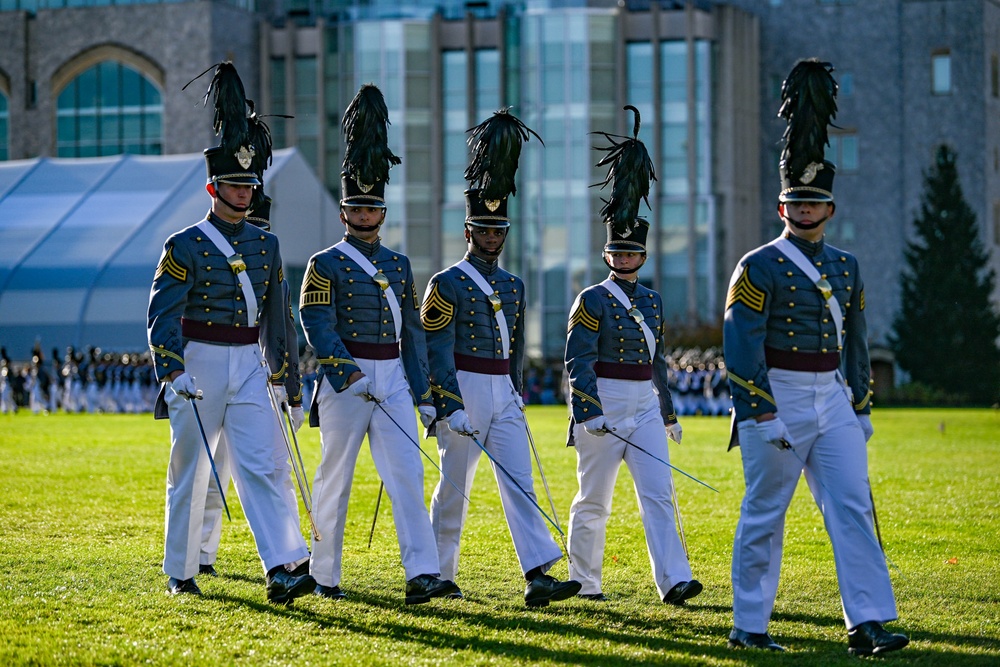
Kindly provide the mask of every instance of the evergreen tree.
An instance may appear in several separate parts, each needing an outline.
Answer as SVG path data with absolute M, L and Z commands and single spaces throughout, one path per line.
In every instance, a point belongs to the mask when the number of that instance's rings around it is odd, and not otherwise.
M 907 266 L 901 277 L 901 308 L 894 321 L 891 340 L 898 364 L 916 381 L 977 403 L 993 403 L 1000 395 L 1000 350 L 996 345 L 1000 332 L 1000 318 L 990 301 L 995 281 L 995 274 L 987 265 L 988 257 L 977 233 L 976 216 L 964 198 L 958 178 L 955 153 L 943 144 L 938 150 L 933 168 L 926 173 L 920 213 L 914 222 L 916 235 L 904 250 Z

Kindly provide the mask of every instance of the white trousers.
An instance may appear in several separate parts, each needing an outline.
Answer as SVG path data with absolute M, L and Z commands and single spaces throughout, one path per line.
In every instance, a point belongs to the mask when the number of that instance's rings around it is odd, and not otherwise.
M 313 487 L 314 520 L 323 540 L 313 542 L 310 572 L 320 585 L 337 586 L 341 583 L 344 534 L 349 500 L 357 458 L 366 434 L 374 463 L 390 500 L 406 581 L 422 574 L 439 574 L 440 568 L 424 497 L 423 463 L 416 444 L 417 430 L 413 403 L 399 359 L 385 360 L 356 359 L 361 371 L 372 380 L 372 394 L 383 402 L 379 405 L 352 394 L 349 388 L 338 394 L 327 382 L 320 382 L 318 398 L 322 456 Z
M 225 346 L 191 341 L 185 347 L 185 369 L 194 379 L 197 388 L 203 391 L 204 399 L 195 402 L 213 455 L 224 432 L 230 456 L 232 476 L 265 571 L 304 558 L 308 552 L 298 521 L 291 513 L 280 489 L 274 482 L 273 438 L 260 436 L 274 432 L 276 418 L 267 398 L 268 373 L 262 365 L 259 348 L 255 345 Z M 198 570 L 207 486 L 212 475 L 211 467 L 191 402 L 168 389 L 166 395 L 170 414 L 171 448 L 166 487 L 165 550 L 163 569 L 169 576 L 181 579 L 193 578 Z
M 216 562 L 220 541 L 225 507 L 221 493 L 214 477 L 210 475 L 206 497 L 202 540 L 199 558 L 199 564 L 211 565 Z M 291 476 L 291 472 L 286 445 L 280 430 L 284 425 L 281 421 L 276 420 L 273 438 L 273 456 L 274 470 L 272 474 L 273 482 L 282 494 L 290 514 L 297 522 L 299 521 L 298 502 Z M 231 474 L 231 462 L 224 432 L 222 433 L 214 457 L 216 466 L 223 489 L 229 494 L 229 482 Z M 233 498 L 227 494 L 226 503 L 231 505 Z
M 562 551 L 551 536 L 545 521 L 531 500 L 537 503 L 533 484 L 530 449 L 524 415 L 515 402 L 515 391 L 508 375 L 489 375 L 458 370 L 457 378 L 466 411 L 475 430 L 480 431 L 476 438 L 516 481 L 517 485 L 494 465 L 494 471 L 507 524 L 523 574 L 539 566 L 544 572 L 561 559 Z M 438 480 L 432 499 L 430 514 L 441 562 L 442 578 L 454 580 L 458 571 L 461 535 L 468 511 L 468 501 L 444 478 Z M 445 422 L 438 422 L 437 429 L 440 464 L 443 471 L 468 497 L 471 493 L 476 470 L 482 451 L 470 438 L 451 431 Z
M 803 470 L 816 503 L 823 516 L 825 527 L 831 540 L 846 626 L 850 629 L 866 621 L 888 622 L 898 617 L 886 561 L 874 533 L 865 438 L 846 393 L 846 388 L 834 372 L 813 373 L 771 369 L 768 374 L 779 417 L 787 426 L 796 455 L 761 441 L 750 421 L 738 424 L 746 489 L 735 537 L 732 567 L 735 626 L 747 632 L 766 633 L 779 581 L 786 512 Z
M 581 594 L 602 593 L 602 568 L 608 518 L 611 514 L 613 493 L 620 464 L 624 461 L 632 476 L 655 585 L 661 599 L 674 585 L 692 579 L 692 573 L 678 533 L 674 517 L 671 469 L 648 454 L 669 461 L 667 436 L 651 382 L 598 378 L 598 390 L 608 427 L 616 429 L 615 433 L 649 452 L 645 453 L 610 434 L 596 436 L 589 434 L 581 424 L 574 425 L 579 491 L 571 505 L 569 533 L 570 576 L 582 583 Z

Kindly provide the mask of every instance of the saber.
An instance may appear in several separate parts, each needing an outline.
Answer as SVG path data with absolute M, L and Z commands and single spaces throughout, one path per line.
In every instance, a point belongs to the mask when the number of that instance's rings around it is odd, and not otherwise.
M 672 469 L 713 491 L 720 493 L 717 489 L 673 465 L 661 458 L 654 455 L 650 452 L 642 447 L 617 434 L 614 430 L 610 430 L 605 427 L 605 431 L 627 444 L 646 454 L 657 461 L 662 463 Z
M 689 554 L 683 524 L 683 520 L 680 512 L 676 489 L 671 475 L 668 479 L 670 484 L 670 488 L 672 497 L 676 524 L 677 524 L 680 540 L 686 556 L 689 558 Z
M 279 409 L 273 388 L 269 382 L 266 384 L 271 406 L 279 422 L 279 429 L 282 434 L 286 449 L 296 481 L 310 525 L 313 538 L 317 541 L 321 541 L 322 537 L 313 519 L 312 512 L 311 493 L 308 489 L 308 485 L 304 481 L 305 473 L 304 466 L 300 471 L 285 428 L 285 420 L 282 416 L 283 411 Z
M 193 396 L 188 396 L 189 401 L 194 411 L 196 419 L 210 463 L 212 472 L 216 481 L 224 507 L 226 511 L 227 518 L 231 521 L 231 516 L 222 486 L 210 448 L 198 409 L 193 399 L 202 400 L 202 395 L 200 391 Z
M 282 404 L 284 414 L 287 421 L 287 427 L 292 439 L 293 446 L 298 459 L 298 463 L 304 480 L 305 491 L 308 495 L 309 501 L 309 508 L 312 509 L 312 499 L 311 490 L 308 483 L 308 477 L 305 473 L 305 468 L 295 430 L 291 421 L 290 407 L 285 403 Z
M 866 537 L 880 548 L 887 563 L 901 575 L 904 579 L 906 578 L 902 571 L 888 555 L 882 547 L 881 543 L 848 511 L 844 505 L 837 500 L 829 491 L 826 486 L 818 476 L 812 475 L 828 498 L 837 506 L 839 510 L 851 519 L 855 526 L 859 528 Z M 806 463 L 787 440 L 782 440 L 783 449 L 791 451 L 795 457 L 804 468 L 807 468 Z M 874 504 L 873 506 L 873 515 L 874 513 Z
M 524 422 L 529 444 L 533 453 L 544 488 L 549 501 L 553 517 L 557 525 L 560 525 L 556 510 L 553 497 L 548 486 L 547 481 L 534 440 L 533 435 L 525 417 Z M 560 529 L 560 536 L 564 550 L 569 560 L 569 550 L 562 532 Z
M 872 506 L 874 526 L 879 545 L 885 555 L 885 549 L 881 534 L 878 518 L 870 482 L 869 479 L 869 495 Z
M 397 427 L 432 465 L 436 468 L 443 478 L 451 484 L 467 502 L 471 502 L 469 498 L 463 492 L 444 472 L 440 467 L 419 445 L 413 438 L 391 415 L 382 405 L 382 402 L 370 394 L 365 394 L 365 396 L 379 407 L 382 411 Z
M 380 481 L 380 486 L 379 490 L 371 528 L 368 543 L 368 548 L 371 548 L 372 541 L 379 511 L 380 504 L 384 488 L 384 481 Z
M 505 474 L 515 486 L 534 506 L 551 525 L 557 530 L 560 535 L 564 536 L 562 529 L 547 515 L 537 502 L 517 481 L 507 470 L 483 445 L 475 436 L 478 431 L 470 433 L 459 433 L 469 437 L 486 455 L 493 465 Z

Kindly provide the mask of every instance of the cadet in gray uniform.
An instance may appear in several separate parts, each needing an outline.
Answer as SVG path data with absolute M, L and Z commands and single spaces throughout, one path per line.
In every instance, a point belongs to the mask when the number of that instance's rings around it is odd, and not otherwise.
M 671 469 L 649 455 L 669 461 L 668 436 L 679 444 L 683 434 L 672 405 L 663 340 L 663 307 L 660 295 L 638 283 L 638 272 L 646 258 L 647 221 L 637 217 L 639 201 L 647 195 L 653 172 L 645 147 L 637 138 L 603 135 L 611 141 L 611 164 L 605 184 L 613 183 L 612 194 L 602 211 L 609 232 L 602 259 L 612 272 L 608 279 L 581 292 L 572 307 L 565 353 L 572 409 L 569 444 L 576 446 L 579 491 L 571 506 L 569 535 L 570 575 L 582 582 L 581 597 L 603 602 L 602 569 L 606 531 L 618 469 L 624 460 L 633 478 L 658 598 L 678 606 L 702 592 L 702 584 L 694 579 L 675 523 Z M 635 134 L 639 125 L 638 111 L 629 106 L 636 115 Z M 644 449 L 627 445 L 625 439 Z
M 406 580 L 406 604 L 417 604 L 456 592 L 455 583 L 437 578 L 441 568 L 424 499 L 423 466 L 416 440 L 417 429 L 413 406 L 416 397 L 422 419 L 429 423 L 434 414 L 427 376 L 426 345 L 409 258 L 380 244 L 379 231 L 386 214 L 384 191 L 390 166 L 400 161 L 385 146 L 387 112 L 380 90 L 371 84 L 363 86 L 344 114 L 343 127 L 348 144 L 342 176 L 341 220 L 348 231 L 344 240 L 312 257 L 303 281 L 300 311 L 306 338 L 315 351 L 320 370 L 310 412 L 310 425 L 320 427 L 322 454 L 313 489 L 314 520 L 323 539 L 314 542 L 310 570 L 318 583 L 317 594 L 335 600 L 346 596 L 340 589 L 344 532 L 354 469 L 362 443 L 367 434 L 374 462 L 391 502 Z
M 274 431 L 276 416 L 269 403 L 267 366 L 280 369 L 285 359 L 281 258 L 277 238 L 245 222 L 253 187 L 260 184 L 252 165 L 253 145 L 229 112 L 246 113 L 246 103 L 237 72 L 230 63 L 219 64 L 208 92 L 216 91 L 217 118 L 221 117 L 222 145 L 205 150 L 212 207 L 206 219 L 170 236 L 165 244 L 152 286 L 148 314 L 148 338 L 160 382 L 170 382 L 168 391 L 161 391 L 169 412 L 172 442 L 167 480 L 165 554 L 163 567 L 171 593 L 201 593 L 193 578 L 198 571 L 207 484 L 212 473 L 201 426 L 212 451 L 224 432 L 232 462 L 232 473 L 267 576 L 267 596 L 270 601 L 287 602 L 312 590 L 316 584 L 308 574 L 296 576 L 288 570 L 309 553 L 299 527 L 271 474 L 273 449 L 270 439 L 258 436 Z
M 835 166 L 824 158 L 828 123 L 836 111 L 832 65 L 813 60 L 799 62 L 783 84 L 781 114 L 788 122 L 780 166 L 782 186 L 777 209 L 786 228 L 779 238 L 746 254 L 740 261 L 731 278 L 724 318 L 724 353 L 734 408 L 733 446 L 740 444 L 746 489 L 735 537 L 732 570 L 735 626 L 729 638 L 729 646 L 784 650 L 766 634 L 779 582 L 785 514 L 803 470 L 831 539 L 851 654 L 883 653 L 903 648 L 909 641 L 904 635 L 888 633 L 881 624 L 898 617 L 885 557 L 873 532 L 873 509 L 868 478 L 866 442 L 872 434 L 864 287 L 855 256 L 824 243 L 824 230 L 836 211 L 832 195 Z
M 504 108 L 474 130 L 471 142 L 478 154 L 465 176 L 475 186 L 465 192 L 467 208 L 465 234 L 469 249 L 463 260 L 432 277 L 428 285 L 421 315 L 427 335 L 432 386 L 438 418 L 446 424 L 435 424 L 442 472 L 464 492 L 465 498 L 444 478 L 439 480 L 431 501 L 431 515 L 444 577 L 457 576 L 460 538 L 468 508 L 467 503 L 481 451 L 468 435 L 474 434 L 498 462 L 513 476 L 516 484 L 494 466 L 500 497 L 522 571 L 528 582 L 524 598 L 529 606 L 542 606 L 572 597 L 581 587 L 577 581 L 560 581 L 545 573 L 563 556 L 535 505 L 529 445 L 521 396 L 524 344 L 522 320 L 525 308 L 524 282 L 499 267 L 498 261 L 508 229 L 507 196 L 512 193 L 521 139 L 531 132 Z M 516 145 L 511 162 L 508 156 L 481 154 L 484 147 Z M 493 173 L 477 172 L 477 167 L 493 158 Z M 498 191 L 475 187 L 484 181 L 500 186 Z
M 284 365 L 271 374 L 270 381 L 279 406 L 286 405 L 293 429 L 297 432 L 305 421 L 302 403 L 302 386 L 299 369 L 298 337 L 292 313 L 288 280 L 282 280 L 282 292 L 286 316 L 284 320 L 286 348 Z M 223 497 L 214 477 L 209 480 L 205 508 L 205 517 L 199 561 L 199 573 L 211 576 L 218 576 L 214 566 L 220 544 L 224 506 Z M 285 437 L 281 431 L 285 426 L 283 415 L 275 423 L 276 429 L 273 435 L 274 482 L 281 490 L 291 514 L 298 520 L 298 501 L 291 478 L 291 471 Z M 254 191 L 251 203 L 252 208 L 246 217 L 246 221 L 266 231 L 271 231 L 270 218 L 271 198 L 262 194 L 258 197 L 259 188 Z M 230 458 L 223 433 L 215 454 L 215 464 L 222 484 L 227 486 L 230 478 Z M 308 557 L 303 557 L 292 572 L 298 575 L 308 573 Z

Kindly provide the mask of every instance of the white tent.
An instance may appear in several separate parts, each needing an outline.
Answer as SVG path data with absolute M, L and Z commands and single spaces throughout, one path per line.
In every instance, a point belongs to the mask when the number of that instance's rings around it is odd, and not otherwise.
M 46 352 L 52 348 L 96 346 L 107 350 L 136 351 L 146 348 L 146 313 L 150 285 L 166 237 L 202 219 L 209 208 L 204 157 L 200 154 L 161 156 L 121 156 L 87 159 L 35 159 L 0 163 L 0 342 L 14 360 L 27 360 L 37 337 Z M 339 240 L 343 233 L 336 204 L 296 148 L 275 151 L 272 165 L 265 173 L 266 192 L 273 198 L 271 228 L 280 238 L 286 277 L 300 280 L 309 256 Z

